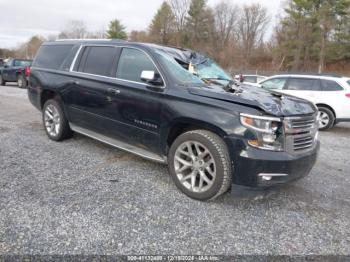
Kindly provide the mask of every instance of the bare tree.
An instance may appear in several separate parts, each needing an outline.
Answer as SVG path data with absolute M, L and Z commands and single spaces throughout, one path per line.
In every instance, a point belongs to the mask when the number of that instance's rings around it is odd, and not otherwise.
M 87 37 L 87 28 L 85 22 L 80 20 L 70 20 L 66 25 L 64 30 L 59 34 L 59 38 L 62 39 L 68 39 L 66 38 L 75 39 L 82 39 Z
M 215 25 L 217 37 L 216 41 L 220 46 L 222 49 L 227 45 L 229 41 L 234 35 L 234 31 L 237 24 L 238 19 L 239 15 L 239 8 L 236 6 L 232 5 L 232 3 L 226 0 L 222 0 L 221 2 L 217 4 L 214 8 L 215 12 L 214 10 Z
M 270 21 L 270 17 L 269 17 L 267 9 L 259 4 L 254 4 L 250 5 L 245 5 L 243 8 L 242 14 L 238 23 L 239 32 L 239 36 L 241 44 L 245 58 L 249 64 L 249 60 L 255 47 L 259 44 L 263 42 L 267 26 Z
M 187 17 L 190 5 L 190 0 L 168 0 L 168 2 L 172 10 L 174 16 L 176 32 L 177 34 L 176 40 L 178 46 L 181 44 L 185 29 L 186 21 L 186 17 Z

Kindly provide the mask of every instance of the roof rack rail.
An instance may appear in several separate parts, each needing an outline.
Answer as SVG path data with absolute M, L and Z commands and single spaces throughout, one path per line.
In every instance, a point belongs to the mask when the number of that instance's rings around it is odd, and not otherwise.
M 118 39 L 58 39 L 54 41 L 58 42 L 71 41 L 111 41 L 126 42 L 126 40 Z
M 291 72 L 288 72 L 284 73 L 279 73 L 275 75 L 293 75 L 308 76 L 308 75 L 311 76 L 326 76 L 331 77 L 342 78 L 342 76 L 336 74 L 328 73 L 330 74 L 326 73 L 320 73 L 322 74 L 316 73 L 299 73 Z

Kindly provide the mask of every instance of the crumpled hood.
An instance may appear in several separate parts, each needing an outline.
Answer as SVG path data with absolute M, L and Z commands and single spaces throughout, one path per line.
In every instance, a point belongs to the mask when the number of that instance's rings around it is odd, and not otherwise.
M 262 88 L 248 85 L 242 85 L 234 92 L 225 91 L 222 87 L 216 86 L 199 87 L 201 88 L 192 87 L 188 89 L 191 94 L 220 100 L 253 107 L 258 108 L 264 111 L 268 114 L 276 116 L 294 116 L 299 115 L 312 114 L 316 112 L 315 106 L 309 101 L 292 96 L 266 90 Z

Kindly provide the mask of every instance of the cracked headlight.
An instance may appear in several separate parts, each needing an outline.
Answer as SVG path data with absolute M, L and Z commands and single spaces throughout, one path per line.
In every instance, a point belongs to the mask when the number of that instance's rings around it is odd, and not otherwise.
M 284 139 L 283 124 L 280 118 L 260 116 L 251 115 L 245 114 L 241 114 L 240 117 L 241 124 L 250 130 L 248 137 L 248 144 L 253 147 L 266 150 L 277 151 L 284 151 Z

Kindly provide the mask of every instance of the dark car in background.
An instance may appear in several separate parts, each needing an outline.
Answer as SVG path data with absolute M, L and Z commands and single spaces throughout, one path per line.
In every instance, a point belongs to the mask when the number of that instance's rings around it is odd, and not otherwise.
M 195 199 L 206 200 L 212 199 L 226 192 L 232 183 L 252 187 L 268 187 L 293 181 L 307 175 L 315 163 L 319 149 L 317 119 L 317 108 L 311 103 L 305 100 L 255 87 L 239 87 L 234 85 L 232 80 L 214 61 L 193 51 L 150 44 L 133 43 L 122 41 L 100 41 L 68 41 L 47 42 L 42 45 L 32 66 L 28 94 L 31 103 L 42 112 L 43 126 L 49 138 L 55 141 L 61 141 L 70 137 L 73 131 L 143 157 L 168 165 L 170 173 L 177 187 L 185 194 Z
M 28 79 L 30 71 L 30 67 L 32 63 L 32 60 L 16 59 L 9 59 L 0 69 L 0 85 L 4 85 L 8 82 L 17 82 L 18 86 L 21 88 L 26 88 L 28 84 Z

